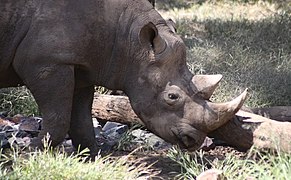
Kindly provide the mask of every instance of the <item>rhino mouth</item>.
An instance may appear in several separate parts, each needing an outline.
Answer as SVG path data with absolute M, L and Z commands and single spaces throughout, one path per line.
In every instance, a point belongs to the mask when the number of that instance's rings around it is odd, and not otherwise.
M 176 143 L 182 148 L 186 149 L 189 151 L 193 151 L 199 149 L 203 143 L 205 138 L 206 138 L 206 134 L 199 130 L 187 124 L 183 124 L 182 127 L 175 127 L 171 128 L 171 131 L 173 135 L 177 141 Z

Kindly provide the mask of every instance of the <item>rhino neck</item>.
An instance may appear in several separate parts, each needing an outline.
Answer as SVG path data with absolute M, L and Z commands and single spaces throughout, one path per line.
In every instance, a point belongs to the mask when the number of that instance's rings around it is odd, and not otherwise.
M 101 77 L 104 77 L 102 81 L 105 86 L 110 89 L 117 89 L 125 91 L 127 89 L 131 89 L 131 86 L 137 82 L 135 76 L 138 76 L 139 67 L 142 61 L 142 57 L 137 57 L 136 52 L 139 43 L 138 36 L 140 30 L 146 23 L 152 22 L 157 24 L 161 21 L 165 21 L 161 17 L 147 0 L 141 1 L 136 1 L 128 0 L 124 5 L 122 12 L 120 12 L 117 23 L 115 25 L 114 44 L 112 48 L 111 55 L 107 60 L 106 67 L 106 74 Z

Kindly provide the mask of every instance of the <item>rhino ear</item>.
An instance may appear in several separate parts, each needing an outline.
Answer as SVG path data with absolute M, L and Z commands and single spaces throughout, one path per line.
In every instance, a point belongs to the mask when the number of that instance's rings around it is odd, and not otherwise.
M 142 27 L 142 28 L 139 34 L 139 39 L 142 45 L 153 49 L 155 54 L 159 54 L 165 50 L 166 48 L 166 43 L 162 37 L 158 34 L 158 31 L 156 27 L 153 23 L 152 24 L 151 22 Z

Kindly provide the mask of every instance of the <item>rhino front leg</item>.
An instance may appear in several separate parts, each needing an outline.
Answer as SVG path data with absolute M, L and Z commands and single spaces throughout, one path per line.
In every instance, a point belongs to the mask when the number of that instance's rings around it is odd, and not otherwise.
M 93 130 L 92 114 L 91 116 L 93 98 L 94 94 L 94 86 L 89 86 L 91 87 L 87 87 L 79 89 L 75 89 L 75 91 L 73 101 L 71 124 L 69 132 L 69 134 L 72 140 L 74 146 L 76 147 L 80 146 L 81 150 L 88 147 L 90 151 L 90 154 L 93 156 L 97 155 L 98 151 L 97 142 L 96 144 L 94 129 Z
M 49 134 L 51 146 L 55 146 L 59 144 L 63 141 L 69 130 L 70 125 L 71 113 L 73 97 L 74 87 L 74 67 L 72 66 L 61 65 L 55 66 L 48 65 L 39 67 L 36 66 L 28 68 L 22 68 L 25 69 L 21 72 L 21 77 L 25 77 L 24 78 L 25 83 L 32 93 L 39 107 L 43 117 L 42 128 L 37 138 L 33 139 L 31 146 L 42 147 L 42 139 L 48 134 Z

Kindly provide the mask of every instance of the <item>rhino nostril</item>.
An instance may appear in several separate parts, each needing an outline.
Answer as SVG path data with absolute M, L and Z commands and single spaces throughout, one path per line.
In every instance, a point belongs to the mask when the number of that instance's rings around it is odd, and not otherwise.
M 182 138 L 182 141 L 186 147 L 189 147 L 190 143 L 189 145 L 189 138 L 186 136 L 182 136 L 181 140 Z
M 196 140 L 186 135 L 185 135 L 181 137 L 181 139 L 185 146 L 187 148 L 191 147 L 195 144 L 197 144 Z

